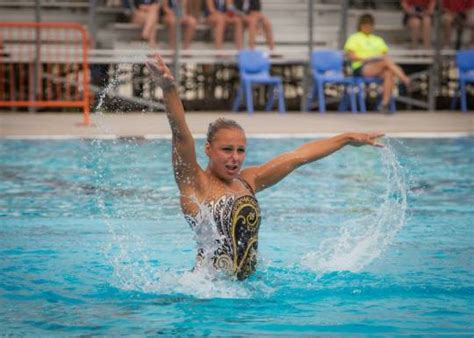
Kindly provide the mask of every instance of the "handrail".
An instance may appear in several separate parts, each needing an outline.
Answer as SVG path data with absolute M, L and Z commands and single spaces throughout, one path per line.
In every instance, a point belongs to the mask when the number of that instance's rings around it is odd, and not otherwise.
M 77 23 L 25 22 L 0 22 L 0 40 L 3 40 L 3 47 L 0 51 L 0 107 L 72 107 L 83 108 L 83 125 L 90 125 L 89 113 L 90 91 L 89 85 L 88 34 L 84 27 Z M 33 43 L 34 39 L 38 39 L 38 43 Z

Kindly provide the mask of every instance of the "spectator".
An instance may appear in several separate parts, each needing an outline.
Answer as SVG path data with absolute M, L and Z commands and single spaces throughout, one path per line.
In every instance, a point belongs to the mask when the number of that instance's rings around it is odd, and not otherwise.
M 474 0 L 443 0 L 443 14 L 442 18 L 443 32 L 443 46 L 446 48 L 450 48 L 452 35 L 452 26 L 458 26 L 461 34 L 463 28 L 469 29 L 471 33 L 471 43 L 470 41 L 471 48 L 474 48 Z M 457 49 L 461 47 L 461 41 L 459 41 L 456 47 Z
M 249 48 L 254 49 L 256 45 L 256 37 L 259 29 L 262 28 L 265 35 L 267 44 L 271 51 L 274 49 L 274 41 L 271 22 L 269 20 L 261 11 L 261 4 L 260 0 L 236 0 L 235 5 L 238 10 L 244 14 L 243 18 L 244 24 L 248 27 L 249 33 Z
M 137 24 L 143 26 L 142 33 L 142 38 L 148 41 L 151 48 L 156 48 L 157 44 L 156 37 L 156 30 L 158 22 L 159 12 L 160 5 L 158 0 L 133 0 L 134 8 L 132 18 L 132 22 Z
M 375 1 L 373 0 L 364 0 L 360 1 L 350 0 L 349 2 L 349 6 L 352 7 L 356 7 L 363 8 L 367 9 L 368 8 L 376 9 Z
M 207 22 L 213 29 L 214 37 L 214 41 L 216 49 L 222 49 L 225 29 L 227 25 L 234 25 L 234 42 L 237 49 L 242 49 L 242 40 L 243 24 L 240 16 L 236 15 L 233 0 L 206 0 L 206 6 Z
M 379 77 L 383 79 L 383 93 L 381 111 L 388 112 L 388 106 L 394 85 L 395 77 L 397 77 L 408 87 L 411 81 L 401 68 L 392 61 L 386 54 L 388 51 L 388 47 L 382 38 L 373 34 L 374 26 L 375 22 L 373 16 L 369 14 L 364 14 L 359 18 L 358 27 L 358 31 L 350 36 L 347 41 L 344 48 L 352 64 L 354 76 Z
M 436 0 L 401 0 L 401 5 L 404 13 L 403 24 L 409 28 L 411 37 L 411 47 L 416 49 L 419 44 L 420 36 L 422 36 L 423 46 L 425 49 L 431 48 L 431 34 L 432 18 L 434 10 L 436 4 Z
M 187 9 L 189 14 L 196 18 L 197 22 L 200 22 L 200 20 L 202 16 L 202 11 L 204 7 L 204 0 L 191 0 L 189 1 L 188 2 L 188 9 Z
M 178 1 L 182 11 L 181 23 L 184 27 L 183 42 L 183 48 L 188 49 L 194 36 L 197 24 L 197 19 L 189 13 L 188 0 L 168 0 L 164 0 L 162 7 L 163 15 L 163 20 L 166 25 L 168 29 L 168 41 L 170 49 L 174 49 L 176 42 L 176 18 L 175 11 L 178 5 Z

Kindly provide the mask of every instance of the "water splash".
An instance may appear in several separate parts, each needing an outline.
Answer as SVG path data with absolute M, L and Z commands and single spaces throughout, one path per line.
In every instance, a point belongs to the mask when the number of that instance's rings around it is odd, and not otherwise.
M 115 75 L 101 91 L 99 94 L 98 102 L 96 106 L 93 110 L 95 114 L 102 115 L 103 113 L 102 108 L 105 101 L 105 97 L 108 95 L 111 90 L 115 90 L 119 83 L 118 74 L 117 72 Z
M 381 255 L 392 242 L 397 234 L 404 225 L 407 206 L 406 181 L 404 170 L 397 159 L 388 140 L 386 146 L 381 151 L 381 157 L 385 175 L 385 192 L 380 206 L 371 213 L 361 218 L 345 222 L 340 228 L 339 233 L 334 237 L 328 238 L 321 242 L 318 250 L 308 253 L 302 260 L 302 265 L 318 273 L 324 273 L 334 271 L 349 271 L 356 272 L 360 271 Z

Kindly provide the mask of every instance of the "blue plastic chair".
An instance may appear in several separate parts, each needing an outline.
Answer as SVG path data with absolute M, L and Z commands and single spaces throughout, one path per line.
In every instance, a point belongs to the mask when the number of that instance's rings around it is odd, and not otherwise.
M 333 50 L 319 50 L 312 52 L 311 61 L 311 65 L 313 80 L 313 85 L 312 90 L 307 98 L 305 110 L 309 111 L 311 107 L 311 104 L 316 97 L 318 98 L 319 110 L 322 113 L 326 111 L 326 105 L 324 91 L 325 84 L 329 83 L 336 84 L 342 84 L 345 88 L 345 94 L 339 105 L 338 110 L 346 110 L 342 108 L 347 105 L 347 100 L 349 97 L 351 110 L 355 114 L 357 111 L 354 89 L 354 82 L 352 77 L 345 76 L 343 72 L 344 62 L 343 52 Z
M 459 93 L 461 100 L 461 109 L 463 112 L 467 112 L 467 98 L 466 85 L 469 83 L 474 83 L 474 48 L 469 50 L 458 51 L 455 58 L 459 73 Z M 451 109 L 454 109 L 456 104 L 457 98 L 457 94 L 453 99 L 451 106 Z
M 365 77 L 361 76 L 359 77 L 355 77 L 354 80 L 358 89 L 358 94 L 359 108 L 362 113 L 366 113 L 367 112 L 365 100 L 365 87 L 373 83 L 379 85 L 383 85 L 383 79 L 379 77 Z M 396 111 L 396 107 L 395 100 L 393 96 L 391 96 L 389 102 L 389 111 L 393 113 Z M 380 105 L 381 100 L 381 96 L 379 94 L 377 106 Z
M 269 72 L 270 66 L 270 62 L 263 52 L 255 50 L 241 50 L 238 55 L 238 65 L 240 73 L 240 86 L 232 106 L 233 111 L 238 111 L 243 97 L 248 113 L 250 114 L 254 112 L 252 92 L 252 85 L 266 85 L 270 86 L 270 92 L 268 100 L 265 107 L 265 111 L 271 110 L 274 102 L 274 96 L 278 94 L 278 109 L 280 113 L 285 113 L 285 108 L 284 95 L 282 81 L 281 77 L 277 76 L 271 76 Z

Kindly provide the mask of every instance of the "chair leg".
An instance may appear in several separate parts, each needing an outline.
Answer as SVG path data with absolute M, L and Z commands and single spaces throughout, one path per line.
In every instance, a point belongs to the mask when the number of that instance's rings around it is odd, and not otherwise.
M 311 111 L 311 104 L 312 104 L 315 93 L 315 86 L 314 83 L 306 99 L 305 104 L 304 111 L 308 112 Z
M 455 110 L 456 108 L 458 97 L 458 93 L 455 93 L 450 103 L 450 110 Z
M 393 96 L 391 96 L 389 102 L 389 109 L 391 113 L 392 113 L 396 112 L 396 108 L 395 99 Z
M 280 113 L 285 113 L 286 111 L 284 97 L 284 92 L 282 83 L 280 83 L 276 86 L 278 90 L 278 108 Z
M 338 112 L 347 111 L 349 104 L 349 99 L 347 89 L 347 88 L 345 85 L 343 96 L 342 96 L 338 106 Z
M 467 112 L 467 100 L 466 85 L 465 81 L 460 81 L 460 86 L 461 104 L 461 109 L 463 112 Z
M 348 86 L 350 102 L 351 110 L 352 113 L 357 113 L 356 96 L 355 98 L 354 86 L 350 85 L 351 86 Z
M 324 113 L 326 110 L 325 100 L 324 93 L 324 84 L 320 81 L 317 82 L 318 93 L 319 109 L 320 113 Z
M 253 105 L 252 89 L 252 85 L 251 82 L 246 82 L 245 85 L 245 97 L 247 109 L 248 113 L 251 114 L 254 112 Z
M 359 106 L 360 110 L 362 113 L 366 113 L 367 112 L 366 108 L 365 99 L 365 89 L 363 84 L 362 83 L 358 85 L 358 90 Z
M 236 98 L 235 98 L 232 106 L 232 110 L 235 112 L 238 112 L 239 110 L 242 98 L 243 88 L 243 84 L 241 84 L 237 92 Z
M 274 97 L 276 93 L 276 85 L 270 85 L 269 88 L 269 96 L 265 107 L 265 111 L 269 111 L 272 109 L 274 101 Z

